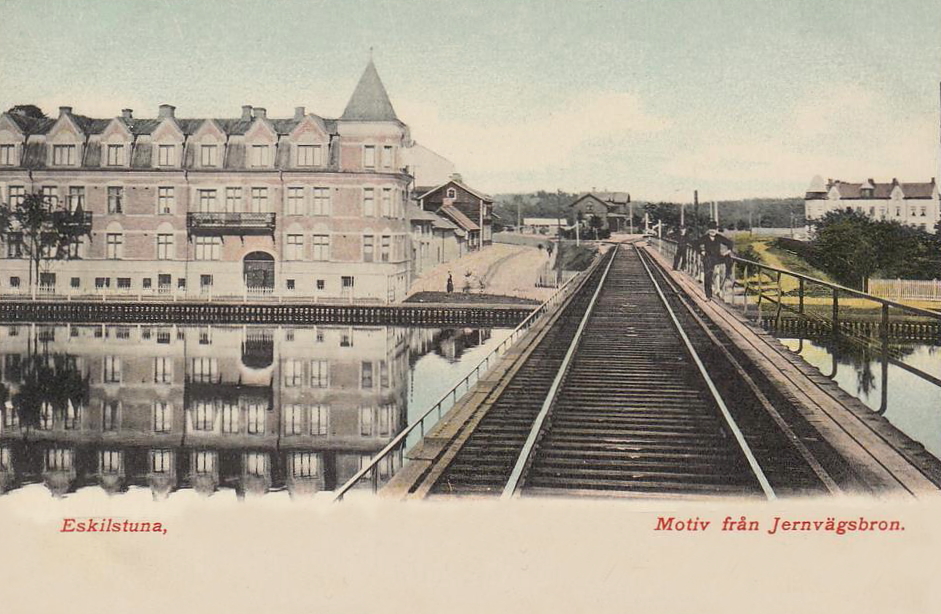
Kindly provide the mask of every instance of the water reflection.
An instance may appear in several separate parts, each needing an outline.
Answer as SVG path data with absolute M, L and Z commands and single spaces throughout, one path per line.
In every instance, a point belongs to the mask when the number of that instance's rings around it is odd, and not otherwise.
M 149 487 L 155 499 L 164 499 L 181 488 L 209 495 L 221 489 L 232 489 L 240 496 L 286 490 L 292 497 L 330 490 L 346 481 L 408 424 L 409 398 L 418 406 L 441 391 L 476 353 L 500 341 L 507 331 L 492 337 L 490 330 L 344 326 L 308 327 L 85 325 L 1 325 L 0 330 L 0 414 L 0 494 L 39 482 L 57 497 L 94 485 L 113 495 L 135 486 Z M 387 481 L 403 464 L 403 449 L 383 460 L 378 479 Z
M 843 390 L 859 399 L 874 411 L 881 414 L 897 428 L 916 441 L 921 442 L 930 453 L 941 459 L 941 428 L 938 421 L 941 416 L 941 362 L 938 358 L 941 346 L 924 343 L 883 340 L 881 347 L 861 347 L 858 343 L 839 337 L 821 336 L 812 338 L 781 338 L 782 343 L 839 385 Z

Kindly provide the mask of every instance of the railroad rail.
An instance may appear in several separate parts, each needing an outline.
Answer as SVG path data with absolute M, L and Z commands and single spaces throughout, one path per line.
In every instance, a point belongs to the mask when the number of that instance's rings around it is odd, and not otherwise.
M 734 495 L 774 498 L 779 494 L 838 492 L 853 480 L 840 458 L 814 437 L 812 430 L 767 395 L 665 275 L 636 247 L 616 249 L 605 267 L 571 301 L 552 328 L 504 388 L 445 467 L 429 477 L 431 495 L 554 495 L 687 496 Z

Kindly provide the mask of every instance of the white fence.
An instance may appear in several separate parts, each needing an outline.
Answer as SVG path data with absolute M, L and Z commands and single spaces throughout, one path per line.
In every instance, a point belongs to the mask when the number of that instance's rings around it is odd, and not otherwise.
M 941 280 L 871 279 L 869 283 L 869 293 L 879 297 L 898 301 L 911 300 L 934 301 L 941 302 Z

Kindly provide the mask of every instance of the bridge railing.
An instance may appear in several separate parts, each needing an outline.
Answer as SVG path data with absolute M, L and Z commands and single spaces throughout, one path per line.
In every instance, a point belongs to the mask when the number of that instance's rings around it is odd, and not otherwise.
M 761 325 L 781 331 L 794 331 L 800 339 L 799 353 L 806 333 L 827 334 L 841 342 L 847 341 L 866 350 L 881 351 L 883 366 L 891 364 L 941 388 L 941 379 L 902 361 L 906 351 L 889 343 L 890 336 L 941 343 L 941 312 L 909 305 L 799 273 L 749 260 L 730 254 L 722 266 L 716 266 L 712 272 L 715 295 Z M 681 269 L 702 283 L 704 273 L 701 255 L 695 250 L 687 249 L 686 263 L 681 263 Z M 677 243 L 668 239 L 651 238 L 650 243 L 659 252 L 676 263 Z M 831 378 L 836 376 L 838 365 L 834 351 L 831 371 L 826 375 Z M 882 386 L 881 413 L 887 408 L 886 386 Z
M 416 420 L 404 429 L 343 485 L 334 492 L 334 501 L 342 501 L 345 495 L 364 479 L 368 479 L 374 493 L 380 488 L 380 470 L 386 457 L 393 454 L 400 454 L 406 445 L 408 436 L 417 430 L 421 436 L 449 410 L 457 403 L 460 397 L 469 392 L 471 388 L 507 350 L 535 324 L 578 289 L 605 257 L 599 255 L 588 269 L 564 282 L 550 297 L 533 311 L 518 325 L 463 378 L 455 384 Z

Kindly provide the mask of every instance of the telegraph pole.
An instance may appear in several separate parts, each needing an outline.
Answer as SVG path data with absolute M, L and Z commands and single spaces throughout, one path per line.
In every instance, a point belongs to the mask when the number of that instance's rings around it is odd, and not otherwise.
M 698 221 L 699 207 L 698 194 L 698 190 L 694 190 L 694 220 L 693 224 L 698 228 L 699 223 Z

